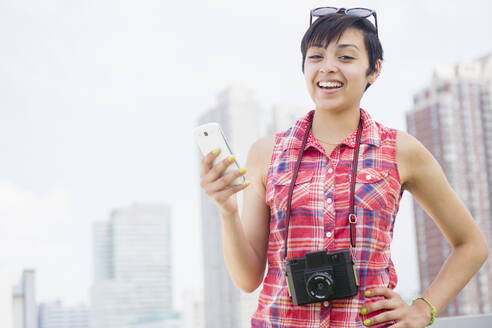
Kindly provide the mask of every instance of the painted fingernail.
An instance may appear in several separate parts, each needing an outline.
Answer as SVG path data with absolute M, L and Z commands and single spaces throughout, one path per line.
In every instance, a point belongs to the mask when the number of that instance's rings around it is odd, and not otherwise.
M 361 315 L 365 315 L 367 313 L 367 309 L 366 308 L 362 308 L 362 310 L 360 312 Z
M 369 319 L 365 319 L 367 320 L 364 320 L 363 324 L 366 326 L 367 326 L 371 324 L 371 320 Z
M 245 168 L 241 168 L 243 169 L 240 169 L 240 173 L 242 174 L 246 173 L 246 169 Z
M 370 296 L 371 295 L 371 291 L 367 290 L 369 291 L 365 291 L 365 296 Z
M 246 181 L 245 184 L 247 186 L 249 186 L 251 183 L 251 181 Z
M 228 158 L 229 162 L 233 162 L 234 160 L 234 156 L 232 155 Z
M 216 155 L 220 152 L 220 149 L 215 149 L 214 151 L 213 149 L 213 154 Z

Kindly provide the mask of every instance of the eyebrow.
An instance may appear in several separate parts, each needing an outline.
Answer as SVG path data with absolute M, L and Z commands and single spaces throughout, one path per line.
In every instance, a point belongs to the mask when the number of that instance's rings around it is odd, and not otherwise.
M 344 48 L 353 47 L 357 49 L 359 51 L 361 50 L 354 44 L 340 44 L 336 47 L 343 49 Z M 320 44 L 315 44 L 310 47 L 320 48 L 322 48 L 324 47 Z
M 359 51 L 361 50 L 355 45 L 353 44 L 341 44 L 337 46 L 339 47 L 337 48 L 341 48 L 354 47 Z

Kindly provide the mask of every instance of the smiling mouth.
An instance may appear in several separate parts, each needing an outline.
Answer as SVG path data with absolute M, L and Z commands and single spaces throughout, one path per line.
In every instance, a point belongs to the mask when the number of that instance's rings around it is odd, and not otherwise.
M 322 89 L 336 89 L 341 88 L 344 84 L 340 82 L 331 81 L 329 82 L 317 82 L 316 86 Z

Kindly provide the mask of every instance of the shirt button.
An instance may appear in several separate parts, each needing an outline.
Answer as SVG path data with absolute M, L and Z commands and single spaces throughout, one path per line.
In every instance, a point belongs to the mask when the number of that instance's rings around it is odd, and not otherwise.
M 328 170 L 328 173 L 332 173 L 333 171 L 332 167 L 331 169 L 330 167 Z
M 330 238 L 332 235 L 332 233 L 331 232 L 327 232 L 326 235 L 326 237 Z
M 324 301 L 323 304 L 323 306 L 328 307 L 330 303 L 328 301 Z
M 332 199 L 330 198 L 327 199 L 328 204 L 330 204 L 332 201 Z
M 369 180 L 373 177 L 371 175 L 367 175 L 366 178 L 366 180 Z

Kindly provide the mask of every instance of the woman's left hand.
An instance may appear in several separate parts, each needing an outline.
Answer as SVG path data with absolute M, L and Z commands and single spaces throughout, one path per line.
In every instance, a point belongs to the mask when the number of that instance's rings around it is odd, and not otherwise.
M 374 296 L 383 296 L 387 299 L 364 304 L 361 314 L 366 314 L 366 315 L 379 310 L 384 310 L 386 311 L 364 321 L 364 326 L 370 326 L 390 321 L 397 322 L 389 327 L 390 328 L 422 328 L 427 326 L 431 319 L 431 310 L 425 302 L 419 300 L 410 305 L 405 302 L 398 293 L 388 288 L 382 287 L 366 291 L 366 300 L 368 300 Z

